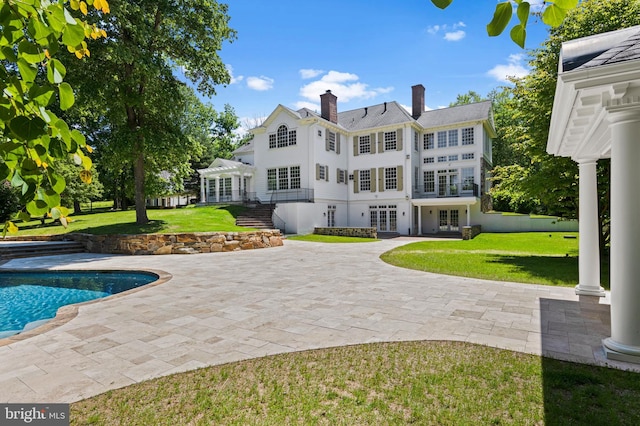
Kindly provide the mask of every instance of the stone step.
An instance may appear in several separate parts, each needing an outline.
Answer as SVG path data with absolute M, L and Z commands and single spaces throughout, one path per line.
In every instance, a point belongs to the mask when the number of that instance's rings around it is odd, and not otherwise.
M 78 242 L 66 241 L 55 242 L 29 241 L 22 241 L 18 242 L 0 242 L 0 258 L 4 260 L 17 258 L 69 254 L 82 253 L 86 252 L 84 245 Z

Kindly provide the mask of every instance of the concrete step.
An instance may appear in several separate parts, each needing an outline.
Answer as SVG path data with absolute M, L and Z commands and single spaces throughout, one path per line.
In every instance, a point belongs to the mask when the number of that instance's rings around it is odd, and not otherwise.
M 53 242 L 33 241 L 23 241 L 15 242 L 10 241 L 6 242 L 0 242 L 0 259 L 6 260 L 9 259 L 30 257 L 56 255 L 80 253 L 86 252 L 84 245 L 78 242 L 68 241 Z

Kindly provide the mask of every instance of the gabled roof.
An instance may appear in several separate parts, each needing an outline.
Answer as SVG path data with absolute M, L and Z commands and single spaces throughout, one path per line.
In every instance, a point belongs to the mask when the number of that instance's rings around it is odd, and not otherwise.
M 254 151 L 254 143 L 252 138 L 251 140 L 240 146 L 232 152 L 234 153 L 232 154 L 240 154 L 252 152 Z
M 492 105 L 491 101 L 484 101 L 475 103 L 434 110 L 423 112 L 417 121 L 423 128 L 431 128 L 468 122 L 481 121 L 489 121 L 493 127 L 491 116 Z
M 401 106 L 396 101 L 371 106 L 338 113 L 338 124 L 350 131 L 355 131 L 398 124 L 408 123 L 414 121 L 407 111 Z
M 239 162 L 231 160 L 216 158 L 211 164 L 208 168 L 202 169 L 197 170 L 200 175 L 212 175 L 216 174 L 236 172 L 237 173 L 242 173 L 249 172 L 255 169 L 253 166 L 249 165 Z
M 561 53 L 560 68 L 559 72 L 565 72 L 577 69 L 583 69 L 597 67 L 601 65 L 616 63 L 634 59 L 640 59 L 640 25 L 628 28 L 573 40 L 563 43 Z
M 606 158 L 610 156 L 611 144 L 611 130 L 607 112 L 633 104 L 637 101 L 640 90 L 640 26 L 628 28 L 578 39 L 563 43 L 559 63 L 559 71 L 552 112 L 547 149 L 548 153 L 558 156 L 572 157 L 574 160 Z

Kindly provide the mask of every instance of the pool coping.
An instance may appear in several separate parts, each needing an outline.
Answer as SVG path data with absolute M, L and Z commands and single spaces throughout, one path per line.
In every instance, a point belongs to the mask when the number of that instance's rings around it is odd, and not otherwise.
M 157 276 L 158 279 L 142 286 L 108 296 L 83 302 L 63 306 L 58 309 L 55 317 L 43 324 L 30 330 L 0 339 L 0 347 L 4 346 L 36 336 L 47 332 L 69 322 L 77 316 L 81 306 L 93 304 L 124 297 L 137 292 L 166 283 L 174 276 L 166 271 L 154 269 L 133 269 L 119 268 L 117 269 L 85 269 L 63 270 L 63 272 L 77 271 L 80 272 L 136 272 L 149 273 Z M 0 268 L 4 272 L 54 272 L 59 269 L 28 269 Z

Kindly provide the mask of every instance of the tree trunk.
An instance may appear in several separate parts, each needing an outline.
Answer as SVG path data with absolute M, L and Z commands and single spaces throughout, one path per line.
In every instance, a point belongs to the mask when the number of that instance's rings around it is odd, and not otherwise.
M 136 224 L 141 225 L 146 225 L 149 221 L 146 210 L 145 187 L 144 155 L 140 152 L 135 160 L 134 173 L 135 195 Z
M 80 203 L 78 200 L 74 200 L 73 202 L 74 214 L 80 214 L 81 212 L 81 208 Z

